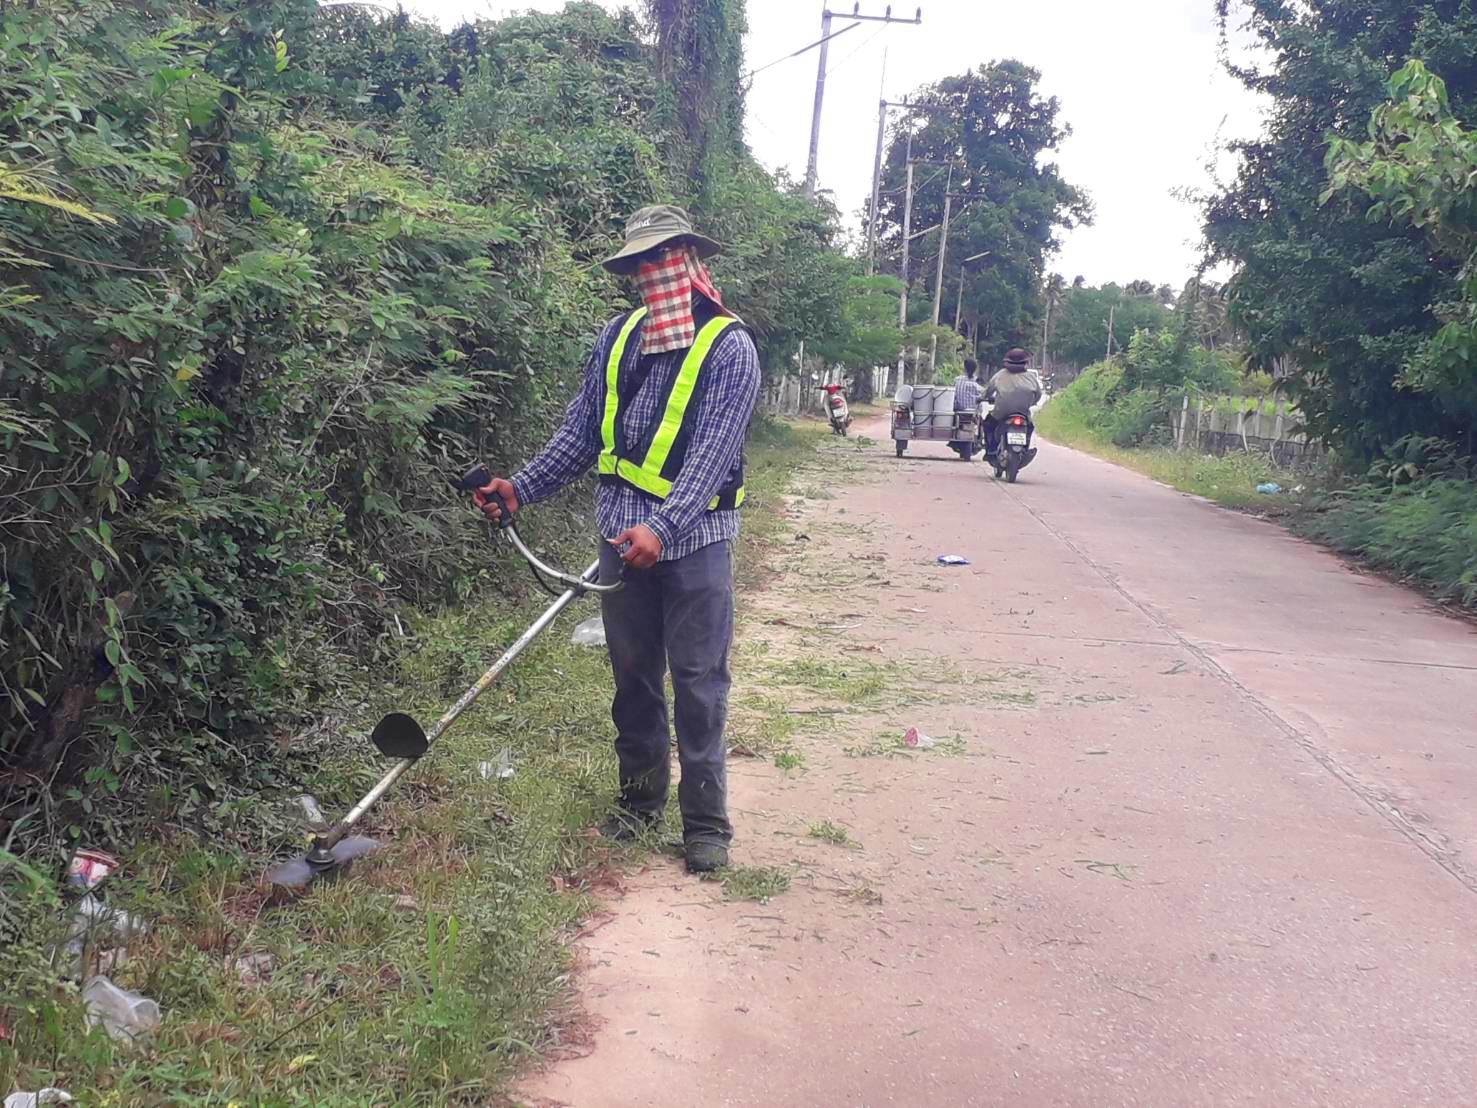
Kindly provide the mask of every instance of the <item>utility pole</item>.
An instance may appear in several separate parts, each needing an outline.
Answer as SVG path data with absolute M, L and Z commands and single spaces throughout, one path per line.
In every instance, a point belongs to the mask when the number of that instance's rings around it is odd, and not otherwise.
M 907 322 L 909 242 L 911 227 L 911 218 L 914 178 L 914 163 L 911 155 L 912 137 L 910 132 L 906 150 L 906 179 L 901 264 L 901 275 L 902 287 L 900 296 L 899 319 L 899 332 L 906 331 Z M 898 361 L 898 385 L 904 382 L 906 350 L 900 350 Z
M 876 264 L 876 235 L 877 227 L 886 115 L 889 104 L 885 99 L 880 99 L 879 104 L 878 124 L 872 188 L 867 229 L 867 277 L 875 276 Z
M 932 310 L 932 325 L 934 329 L 931 334 L 930 351 L 930 380 L 936 370 L 937 332 L 939 321 L 945 260 L 947 250 L 953 194 L 952 189 L 952 165 L 950 165 L 946 180 L 945 203 L 941 227 L 941 233 Z
M 1110 315 L 1106 325 L 1107 327 L 1107 350 L 1105 356 L 1105 360 L 1110 359 L 1112 355 L 1114 334 L 1113 330 L 1116 305 L 1110 305 Z
M 852 13 L 836 13 L 824 6 L 822 16 L 822 33 L 806 174 L 804 191 L 807 198 L 813 197 L 816 187 L 819 137 L 828 55 L 831 21 L 837 15 L 860 22 L 868 21 L 886 24 L 904 24 L 921 25 L 921 7 L 917 8 L 914 19 L 893 17 L 890 3 L 882 16 L 864 15 L 860 13 L 860 0 L 856 0 Z
M 952 201 L 956 198 L 965 199 L 984 199 L 987 195 L 981 192 L 955 193 L 946 186 L 946 199 L 941 229 L 940 252 L 937 267 L 932 320 L 935 330 L 938 326 L 942 295 L 945 258 L 947 250 L 950 225 Z M 930 370 L 931 376 L 936 367 L 937 335 L 936 330 L 931 337 Z M 991 252 L 986 251 L 966 260 L 974 260 Z M 953 165 L 950 165 L 948 181 L 951 185 Z M 962 305 L 962 277 L 963 269 L 961 264 L 961 307 Z M 957 333 L 958 324 L 956 319 L 955 329 Z

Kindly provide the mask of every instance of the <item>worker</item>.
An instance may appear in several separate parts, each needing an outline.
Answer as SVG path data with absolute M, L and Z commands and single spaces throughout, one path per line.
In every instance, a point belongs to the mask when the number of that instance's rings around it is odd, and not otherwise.
M 603 327 L 584 367 L 583 381 L 558 430 L 540 452 L 510 479 L 496 478 L 476 494 L 477 503 L 491 519 L 500 517 L 495 492 L 512 512 L 553 495 L 594 467 L 598 470 L 595 510 L 601 536 L 600 563 L 602 583 L 624 576 L 625 588 L 602 596 L 602 612 L 615 686 L 612 712 L 619 769 L 619 798 L 601 833 L 615 841 L 633 841 L 662 820 L 671 779 L 669 718 L 663 678 L 671 668 L 685 860 L 689 872 L 706 873 L 726 866 L 733 833 L 727 809 L 725 722 L 730 684 L 729 656 L 734 626 L 733 552 L 744 495 L 744 442 L 759 390 L 760 374 L 755 344 L 747 328 L 725 305 L 703 261 L 721 250 L 718 243 L 696 232 L 682 208 L 656 204 L 629 217 L 623 247 L 602 263 L 607 270 L 632 280 L 642 305 L 611 320 Z

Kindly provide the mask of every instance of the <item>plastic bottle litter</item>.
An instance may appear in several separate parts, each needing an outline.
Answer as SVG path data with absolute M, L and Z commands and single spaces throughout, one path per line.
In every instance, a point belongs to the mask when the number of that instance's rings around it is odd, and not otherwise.
M 46 1087 L 36 1092 L 18 1091 L 11 1094 L 5 1099 L 3 1108 L 37 1108 L 46 1105 L 73 1103 L 74 1099 L 67 1091 L 56 1087 Z
M 903 742 L 906 747 L 914 749 L 933 749 L 936 745 L 936 740 L 920 731 L 915 727 L 910 727 L 903 736 Z
M 1277 482 L 1267 482 L 1256 486 L 1256 492 L 1260 494 L 1274 495 L 1282 492 L 1282 487 Z
M 950 566 L 965 566 L 971 564 L 968 558 L 958 555 L 949 554 L 938 556 L 937 561 L 940 564 Z
M 309 794 L 303 794 L 293 799 L 293 806 L 306 824 L 311 828 L 326 827 L 328 823 L 315 798 Z
M 154 1000 L 118 986 L 105 976 L 99 975 L 89 979 L 83 988 L 82 994 L 86 1007 L 86 1018 L 89 1026 L 102 1025 L 113 1038 L 124 1041 L 133 1041 L 151 1033 L 159 1027 L 162 1017 L 159 1005 Z
M 580 623 L 575 627 L 571 636 L 571 641 L 574 645 L 595 646 L 605 646 L 607 641 L 602 617 L 595 616 Z
M 508 750 L 504 749 L 499 752 L 498 758 L 494 761 L 483 761 L 478 764 L 478 772 L 483 780 L 490 780 L 494 779 L 505 780 L 515 776 L 516 770 L 512 763 L 511 757 Z

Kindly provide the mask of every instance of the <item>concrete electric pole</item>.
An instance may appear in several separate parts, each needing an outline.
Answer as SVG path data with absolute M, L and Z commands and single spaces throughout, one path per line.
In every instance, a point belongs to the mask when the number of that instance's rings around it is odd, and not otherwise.
M 805 195 L 812 198 L 816 190 L 819 135 L 828 59 L 829 39 L 834 37 L 831 32 L 831 21 L 835 17 L 863 22 L 877 22 L 885 24 L 904 24 L 921 25 L 921 7 L 917 8 L 914 19 L 894 17 L 889 4 L 881 16 L 860 14 L 860 2 L 857 0 L 852 13 L 836 13 L 825 7 L 822 14 L 822 34 L 814 101 L 805 186 Z

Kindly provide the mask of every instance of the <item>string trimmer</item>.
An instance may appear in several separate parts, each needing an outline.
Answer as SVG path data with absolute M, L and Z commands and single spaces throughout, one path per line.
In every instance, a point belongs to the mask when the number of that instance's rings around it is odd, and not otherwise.
M 507 667 L 550 625 L 564 608 L 586 593 L 609 593 L 622 587 L 624 582 L 597 585 L 598 559 L 576 577 L 546 564 L 526 546 L 517 530 L 513 515 L 499 494 L 489 496 L 501 511 L 496 527 L 528 563 L 540 585 L 556 598 L 495 663 L 427 731 L 408 713 L 392 712 L 384 716 L 371 733 L 371 740 L 380 753 L 396 762 L 339 822 L 314 838 L 307 854 L 269 867 L 265 877 L 269 885 L 286 890 L 303 889 L 315 880 L 331 877 L 352 861 L 380 847 L 375 839 L 351 833 L 362 817 L 499 677 Z M 492 476 L 484 464 L 467 472 L 454 486 L 465 492 L 489 485 Z M 553 582 L 564 586 L 564 592 L 556 591 Z

